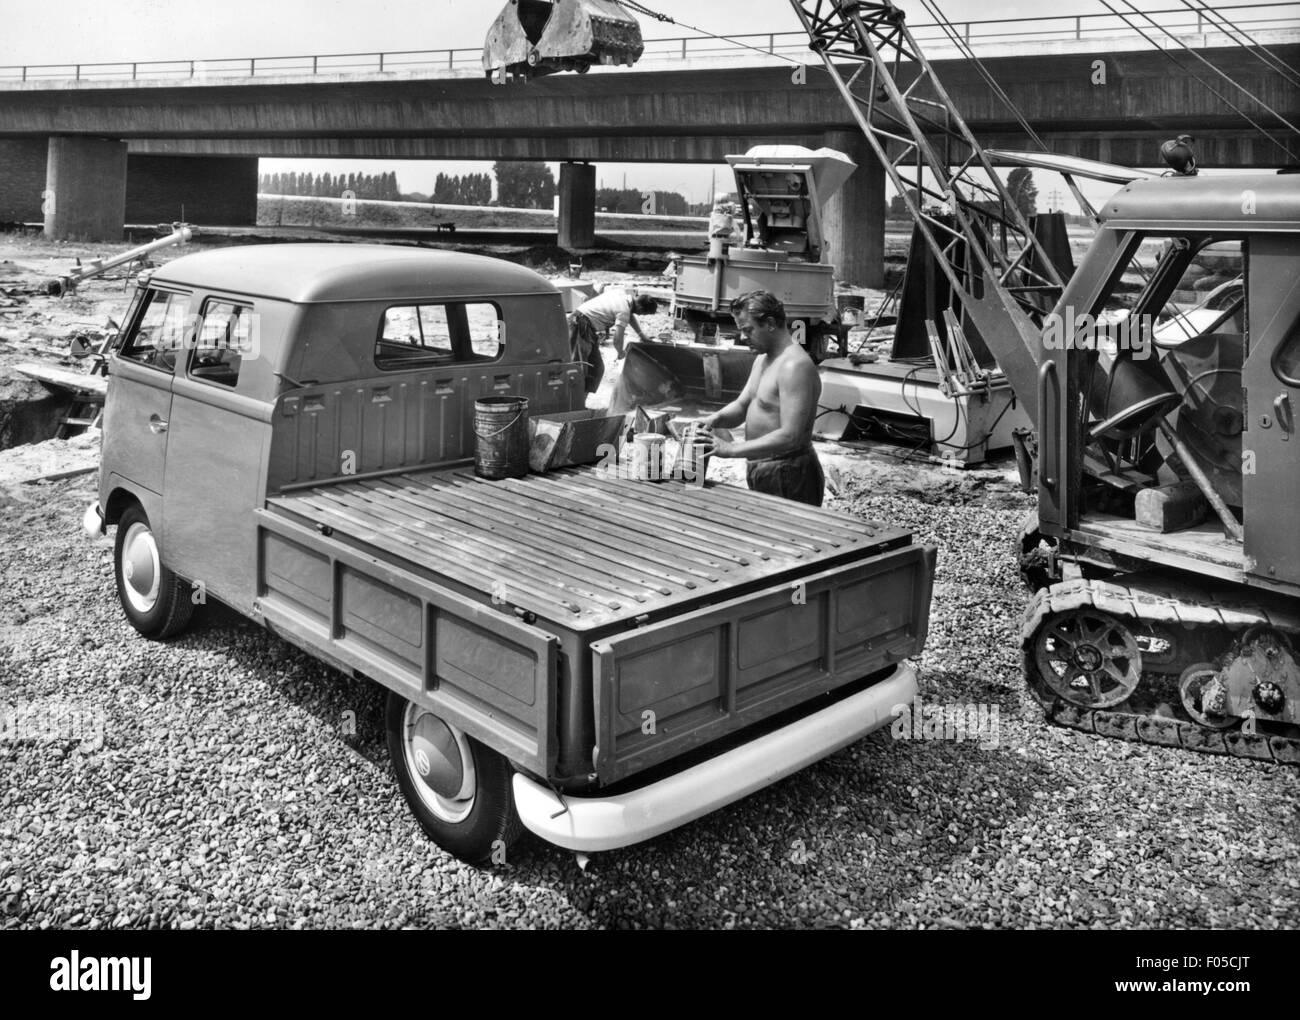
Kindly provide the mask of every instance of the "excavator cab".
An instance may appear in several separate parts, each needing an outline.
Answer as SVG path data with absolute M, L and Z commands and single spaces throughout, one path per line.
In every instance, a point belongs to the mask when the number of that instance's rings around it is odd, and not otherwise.
M 511 0 L 491 25 L 484 48 L 483 67 L 488 78 L 511 75 L 529 78 L 564 71 L 584 73 L 594 64 L 634 65 L 644 50 L 639 23 L 614 0 Z

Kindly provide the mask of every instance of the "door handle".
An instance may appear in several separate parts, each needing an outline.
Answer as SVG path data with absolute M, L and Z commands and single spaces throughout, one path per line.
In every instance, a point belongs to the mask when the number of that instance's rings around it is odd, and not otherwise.
M 149 427 L 152 432 L 156 434 L 160 434 L 166 432 L 168 428 L 168 421 L 163 419 L 155 413 L 150 416 L 149 421 Z
M 1284 393 L 1277 396 L 1273 403 L 1276 421 L 1282 433 L 1283 440 L 1288 440 L 1294 429 L 1294 421 L 1289 394 Z

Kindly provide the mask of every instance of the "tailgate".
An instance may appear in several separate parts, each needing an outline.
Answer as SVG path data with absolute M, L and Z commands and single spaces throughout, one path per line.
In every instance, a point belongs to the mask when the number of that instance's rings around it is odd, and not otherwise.
M 836 687 L 892 665 L 921 651 L 927 630 L 935 557 L 933 546 L 909 546 L 781 584 L 592 644 L 597 747 L 594 765 L 603 783 L 611 783 L 712 741 Z

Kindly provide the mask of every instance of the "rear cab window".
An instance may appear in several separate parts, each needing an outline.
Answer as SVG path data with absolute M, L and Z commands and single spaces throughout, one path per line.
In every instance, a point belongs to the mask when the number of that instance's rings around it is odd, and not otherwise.
M 377 368 L 389 371 L 429 366 L 498 361 L 504 349 L 505 331 L 498 306 L 488 302 L 431 303 L 392 305 L 382 314 L 374 355 Z

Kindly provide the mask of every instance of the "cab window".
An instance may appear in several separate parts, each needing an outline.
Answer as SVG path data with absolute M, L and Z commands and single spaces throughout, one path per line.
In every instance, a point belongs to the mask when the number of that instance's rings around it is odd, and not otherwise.
M 198 333 L 190 359 L 188 373 L 191 378 L 232 388 L 237 385 L 243 357 L 251 353 L 253 313 L 250 307 L 221 300 L 209 299 L 205 304 Z
M 172 371 L 180 352 L 185 348 L 187 336 L 189 295 L 155 290 L 148 293 L 136 327 L 119 352 L 118 356 L 168 372 Z
M 382 370 L 392 370 L 434 365 L 492 361 L 499 357 L 505 339 L 498 307 L 488 302 L 450 302 L 443 304 L 414 304 L 391 306 L 383 314 L 375 350 L 375 365 Z

